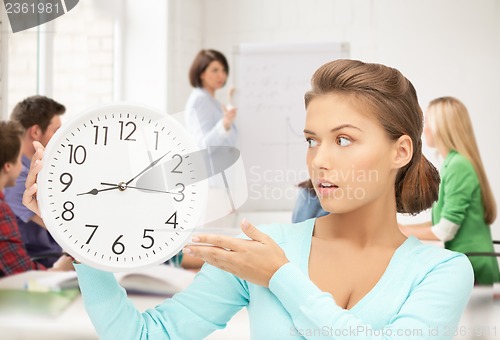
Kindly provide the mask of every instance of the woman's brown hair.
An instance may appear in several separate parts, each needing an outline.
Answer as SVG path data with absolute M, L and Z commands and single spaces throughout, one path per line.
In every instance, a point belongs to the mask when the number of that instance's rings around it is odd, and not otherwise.
M 224 55 L 220 52 L 215 50 L 209 49 L 202 49 L 196 56 L 191 66 L 189 73 L 189 77 L 190 83 L 193 87 L 202 88 L 201 74 L 205 71 L 211 62 L 215 61 L 219 61 L 222 65 L 226 73 L 229 74 L 229 66 L 227 60 Z
M 440 180 L 438 170 L 422 155 L 423 112 L 419 105 L 415 88 L 408 79 L 403 76 L 400 71 L 380 64 L 366 63 L 355 60 L 335 60 L 320 67 L 314 74 L 311 81 L 312 89 L 305 94 L 305 102 L 306 108 L 312 99 L 318 96 L 333 93 L 351 96 L 368 106 L 381 124 L 390 140 L 395 141 L 403 135 L 407 135 L 411 138 L 413 146 L 412 160 L 398 171 L 395 183 L 395 191 L 397 210 L 400 213 L 416 214 L 431 207 L 432 203 L 437 200 Z
M 18 122 L 14 121 L 0 121 L 0 170 L 7 163 L 15 163 L 21 151 L 21 139 L 24 133 L 24 129 Z

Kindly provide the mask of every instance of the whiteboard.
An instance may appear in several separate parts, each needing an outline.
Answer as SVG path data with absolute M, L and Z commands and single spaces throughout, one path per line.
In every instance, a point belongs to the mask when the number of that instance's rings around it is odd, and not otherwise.
M 239 130 L 239 146 L 246 171 L 248 187 L 248 200 L 242 210 L 258 211 L 273 210 L 291 210 L 295 202 L 297 190 L 296 186 L 299 182 L 308 178 L 305 161 L 307 146 L 303 134 L 305 118 L 304 95 L 310 88 L 310 78 L 318 67 L 329 61 L 349 57 L 349 43 L 324 43 L 242 44 L 233 48 L 233 78 L 235 89 L 234 102 L 238 109 L 236 122 Z

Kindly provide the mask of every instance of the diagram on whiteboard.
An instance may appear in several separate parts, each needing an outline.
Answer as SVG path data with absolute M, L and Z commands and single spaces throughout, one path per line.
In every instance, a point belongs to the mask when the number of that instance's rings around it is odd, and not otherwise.
M 245 166 L 247 177 L 249 197 L 246 208 L 252 210 L 288 210 L 292 208 L 296 197 L 296 186 L 299 182 L 308 178 L 305 161 L 307 145 L 303 136 L 305 117 L 304 95 L 310 88 L 310 79 L 315 70 L 324 63 L 337 59 L 349 57 L 349 45 L 345 43 L 305 43 L 303 44 L 246 44 L 235 47 L 233 55 L 234 59 L 235 101 L 238 111 L 237 123 L 239 127 L 240 135 L 239 146 Z

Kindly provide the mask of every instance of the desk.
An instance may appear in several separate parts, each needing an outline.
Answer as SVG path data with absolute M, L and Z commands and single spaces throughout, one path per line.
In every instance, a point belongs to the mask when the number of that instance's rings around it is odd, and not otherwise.
M 493 287 L 489 286 L 475 286 L 472 293 L 461 320 L 454 339 L 476 339 L 478 338 L 491 340 L 496 339 L 500 339 L 500 298 L 493 298 Z
M 98 339 L 93 326 L 85 311 L 82 298 L 79 295 L 61 314 L 56 317 L 46 317 L 34 315 L 12 315 L 0 314 L 0 338 L 7 340 L 94 340 Z M 216 331 L 206 338 L 212 340 L 228 340 L 239 339 L 243 340 L 250 339 L 250 334 L 247 313 L 246 309 L 243 309 L 232 318 L 225 329 Z M 0 279 L 0 288 L 19 288 L 23 286 L 28 276 L 32 278 L 37 276 L 37 272 L 29 272 L 2 279 Z M 131 295 L 130 298 L 136 307 L 142 311 L 153 307 L 162 302 L 165 298 L 139 295 Z
M 7 340 L 94 340 L 98 338 L 84 308 L 80 295 L 73 302 L 62 314 L 53 318 L 45 317 L 10 315 L 0 315 L 0 338 Z M 500 339 L 500 299 L 493 299 L 493 287 L 475 287 L 461 320 L 454 339 Z M 250 339 L 249 325 L 247 312 L 244 308 L 232 318 L 225 329 L 216 331 L 206 338 L 210 340 L 231 340 L 235 339 L 244 340 Z M 141 311 L 153 307 L 162 301 L 162 297 L 154 297 L 134 295 L 130 297 L 135 306 Z M 5 285 L 6 279 L 1 279 L 0 288 L 13 287 Z

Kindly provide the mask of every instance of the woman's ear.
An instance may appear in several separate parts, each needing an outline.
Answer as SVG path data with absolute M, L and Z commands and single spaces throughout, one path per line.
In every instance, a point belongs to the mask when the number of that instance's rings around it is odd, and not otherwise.
M 6 162 L 0 170 L 1 170 L 2 174 L 8 174 L 12 168 L 13 167 L 13 163 L 9 162 Z
M 398 169 L 403 167 L 408 164 L 411 160 L 413 155 L 413 144 L 411 138 L 407 135 L 402 135 L 394 144 L 394 151 L 393 166 Z

